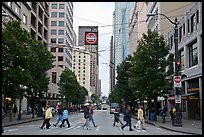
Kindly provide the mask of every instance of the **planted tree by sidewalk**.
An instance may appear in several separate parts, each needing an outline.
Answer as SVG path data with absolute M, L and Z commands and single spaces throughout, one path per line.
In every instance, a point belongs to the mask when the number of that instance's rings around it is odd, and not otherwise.
M 33 39 L 28 31 L 21 27 L 20 22 L 14 20 L 9 22 L 5 26 L 4 30 L 2 32 L 2 91 L 5 97 L 10 97 L 13 99 L 20 99 L 24 96 L 25 92 L 33 98 L 32 103 L 35 99 L 36 95 L 39 95 L 39 98 L 47 90 L 48 84 L 48 80 L 46 72 L 48 70 L 52 67 L 52 55 L 44 45 L 40 42 Z M 29 88 L 26 90 L 21 89 L 22 85 Z
M 60 81 L 58 83 L 59 88 L 59 92 L 61 96 L 62 99 L 65 99 L 65 102 L 67 109 L 69 106 L 68 102 L 72 102 L 76 103 L 78 99 L 78 95 L 77 92 L 82 91 L 81 93 L 84 94 L 83 92 L 84 92 L 80 86 L 80 85 L 77 80 L 75 74 L 71 70 L 67 69 L 66 69 L 61 73 L 60 77 Z
M 170 49 L 168 45 L 166 43 L 162 35 L 159 35 L 159 33 L 154 31 L 148 30 L 147 34 L 143 34 L 143 36 L 138 42 L 138 48 L 134 54 L 131 64 L 132 64 L 129 70 L 131 74 L 129 79 L 128 82 L 131 89 L 140 99 L 141 101 L 147 98 L 151 100 L 154 99 L 154 103 L 155 113 L 156 115 L 157 101 L 157 96 L 162 96 L 169 93 L 167 92 L 173 88 L 172 79 L 169 79 L 169 77 L 172 77 L 173 73 L 172 69 L 168 69 L 168 68 L 172 68 L 173 63 L 168 60 L 172 60 L 173 55 L 170 55 Z

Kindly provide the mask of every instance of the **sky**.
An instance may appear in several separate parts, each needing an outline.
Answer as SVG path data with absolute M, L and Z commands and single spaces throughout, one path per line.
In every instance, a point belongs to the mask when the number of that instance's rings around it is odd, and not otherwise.
M 81 26 L 98 26 L 99 46 L 98 50 L 99 52 L 99 79 L 101 79 L 101 88 L 102 96 L 108 96 L 109 92 L 110 82 L 109 74 L 109 70 L 110 52 L 110 44 L 111 36 L 113 35 L 112 30 L 113 15 L 114 7 L 114 2 L 74 2 L 73 16 L 73 24 L 74 30 L 78 39 L 78 27 Z

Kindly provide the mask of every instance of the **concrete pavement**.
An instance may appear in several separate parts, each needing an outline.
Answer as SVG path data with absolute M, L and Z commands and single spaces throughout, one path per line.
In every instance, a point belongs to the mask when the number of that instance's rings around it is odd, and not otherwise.
M 147 124 L 151 124 L 158 127 L 173 131 L 178 132 L 197 135 L 202 135 L 202 121 L 200 120 L 194 120 L 186 119 L 182 119 L 182 127 L 176 127 L 171 124 L 171 122 L 170 117 L 166 117 L 166 122 L 164 123 L 163 124 L 162 119 L 159 115 L 157 118 L 157 121 L 151 121 L 147 119 L 145 119 L 145 123 Z M 3 119 L 2 122 L 3 126 L 6 127 L 19 124 L 25 123 L 38 120 L 42 120 L 42 117 L 36 117 L 32 118 L 32 115 L 22 115 L 22 119 L 21 120 L 17 120 L 17 115 L 16 117 L 12 117 L 12 121 L 10 121 L 8 116 Z

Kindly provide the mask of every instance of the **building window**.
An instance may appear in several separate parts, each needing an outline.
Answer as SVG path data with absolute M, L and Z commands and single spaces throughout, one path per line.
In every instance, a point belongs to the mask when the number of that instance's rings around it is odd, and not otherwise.
M 62 18 L 64 17 L 64 12 L 59 12 L 59 17 Z
M 179 43 L 181 41 L 182 37 L 182 25 L 179 29 Z
M 59 4 L 59 9 L 64 9 L 64 4 Z
M 196 23 L 199 23 L 199 10 L 197 10 L 196 13 Z
M 187 31 L 189 34 L 190 30 L 190 20 L 188 18 L 187 23 Z
M 179 53 L 179 58 L 180 66 L 180 70 L 183 70 L 184 68 L 184 50 L 182 49 Z
M 58 52 L 63 52 L 63 48 L 58 48 Z
M 58 33 L 60 35 L 64 35 L 64 30 L 59 30 Z
M 183 33 L 185 36 L 185 22 L 183 25 Z
M 59 44 L 63 44 L 64 42 L 64 38 L 58 38 L 58 42 Z
M 56 48 L 55 47 L 51 47 L 51 52 L 56 52 Z
M 57 66 L 63 68 L 63 65 L 59 65 Z
M 59 26 L 64 26 L 64 21 L 59 21 Z
M 57 30 L 51 30 L 51 35 L 57 35 Z
M 57 12 L 51 12 L 51 17 L 55 17 L 56 19 L 57 15 Z
M 22 20 L 23 22 L 23 23 L 27 25 L 27 17 L 24 13 L 23 16 Z
M 56 83 L 57 78 L 56 80 L 57 77 L 57 73 L 56 72 L 52 72 L 52 83 L 53 83 L 57 84 Z
M 15 13 L 19 15 L 20 13 L 20 11 L 18 7 L 15 7 Z
M 51 26 L 57 26 L 57 21 L 51 21 Z
M 63 61 L 63 56 L 58 56 L 58 61 Z
M 51 7 L 53 9 L 57 9 L 57 4 L 52 4 Z
M 198 50 L 197 43 L 197 39 L 195 40 L 190 44 L 188 45 L 189 49 L 189 67 L 193 66 L 198 64 Z
M 194 30 L 195 22 L 195 15 L 194 13 L 191 17 L 191 32 L 195 31 Z
M 7 3 L 10 8 L 12 4 L 13 3 L 9 2 Z
M 56 38 L 51 38 L 51 43 L 56 43 Z

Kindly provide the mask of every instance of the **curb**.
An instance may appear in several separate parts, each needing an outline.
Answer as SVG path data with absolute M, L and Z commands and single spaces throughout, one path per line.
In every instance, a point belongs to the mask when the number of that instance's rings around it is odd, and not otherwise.
M 14 123 L 2 125 L 5 127 L 16 125 L 30 122 L 35 121 L 42 120 L 42 118 L 36 118 L 38 119 L 34 119 L 23 121 L 24 120 Z

